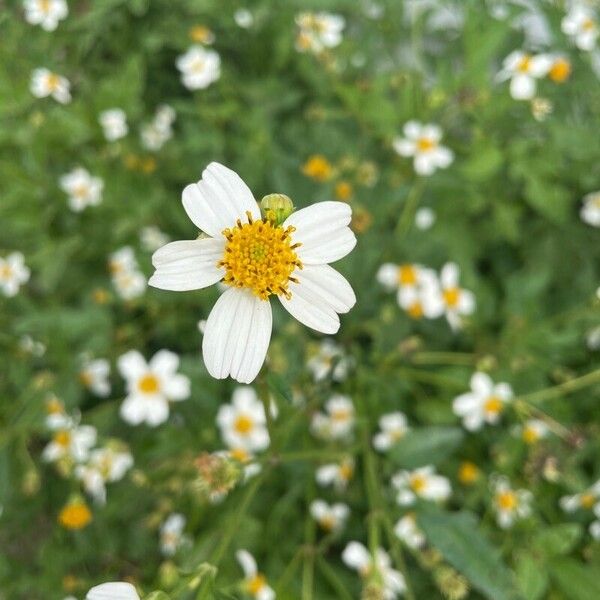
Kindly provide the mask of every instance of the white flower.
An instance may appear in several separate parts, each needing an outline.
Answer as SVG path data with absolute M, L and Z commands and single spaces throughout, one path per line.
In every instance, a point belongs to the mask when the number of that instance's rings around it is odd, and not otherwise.
M 73 424 L 73 419 L 66 414 L 63 403 L 54 395 L 49 395 L 46 401 L 46 415 L 45 424 L 48 429 L 53 430 L 63 430 L 70 429 Z
M 333 485 L 337 490 L 342 490 L 346 488 L 354 473 L 354 462 L 352 458 L 347 458 L 338 463 L 325 464 L 317 469 L 315 474 L 317 483 L 321 486 L 325 487 Z
M 148 363 L 140 353 L 132 350 L 121 356 L 118 360 L 118 367 L 121 374 L 126 379 L 127 391 L 127 396 L 121 406 L 120 413 L 123 419 L 129 424 L 136 425 L 146 422 L 149 426 L 156 426 L 166 421 L 169 415 L 169 402 L 186 400 L 190 395 L 190 380 L 186 376 L 176 372 L 179 366 L 179 356 L 167 350 L 159 350 Z
M 408 505 L 412 504 L 419 498 L 434 501 L 444 501 L 451 495 L 451 487 L 448 479 L 435 473 L 435 468 L 429 465 L 410 471 L 405 470 L 397 472 L 392 478 L 391 482 L 398 492 L 397 497 L 397 502 L 401 505 Z
M 144 275 L 138 271 L 127 271 L 129 272 L 118 273 L 113 278 L 113 283 L 118 294 L 125 300 L 129 300 L 142 296 L 147 286 L 147 281 Z
M 600 227 L 600 191 L 596 192 L 590 193 L 583 197 L 583 205 L 580 212 L 581 220 L 588 224 L 595 227 Z
M 524 423 L 522 427 L 518 427 L 516 431 L 525 443 L 530 445 L 534 444 L 543 438 L 547 437 L 549 433 L 549 429 L 547 425 L 544 421 L 537 419 L 529 419 Z
M 252 14 L 248 9 L 241 8 L 236 10 L 234 14 L 234 20 L 237 25 L 242 28 L 246 29 L 251 27 L 254 22 L 254 18 Z
M 413 120 L 406 123 L 403 128 L 404 138 L 398 137 L 393 140 L 393 149 L 402 157 L 414 157 L 414 169 L 417 174 L 426 176 L 431 175 L 439 168 L 446 168 L 453 162 L 454 156 L 453 152 L 439 143 L 442 137 L 442 131 L 439 126 L 432 124 L 424 124 Z
M 217 52 L 198 45 L 194 45 L 184 54 L 179 56 L 176 61 L 177 68 L 181 73 L 181 79 L 185 87 L 191 90 L 204 89 L 220 78 L 220 57 Z
M 313 433 L 319 437 L 326 439 L 335 440 L 346 438 L 351 434 L 355 423 L 355 410 L 351 399 L 347 396 L 336 394 L 331 397 L 325 404 L 325 413 L 316 413 L 313 417 L 311 424 L 311 429 Z
M 12 297 L 17 294 L 21 286 L 29 280 L 30 276 L 30 269 L 25 265 L 23 253 L 17 252 L 13 252 L 5 257 L 0 257 L 0 289 L 5 296 Z
M 153 252 L 164 245 L 166 245 L 170 240 L 169 236 L 163 232 L 156 226 L 146 226 L 140 232 L 140 239 L 142 247 L 147 251 Z
M 503 62 L 503 67 L 497 77 L 498 81 L 504 81 L 510 79 L 510 93 L 513 98 L 517 100 L 530 100 L 535 96 L 536 88 L 536 80 L 546 76 L 552 65 L 553 60 L 551 56 L 546 54 L 531 55 L 522 51 L 514 51 L 505 58 Z
M 109 395 L 111 387 L 109 382 L 110 368 L 109 362 L 105 359 L 94 359 L 86 362 L 80 371 L 79 376 L 82 383 L 93 393 L 101 397 L 105 397 Z
M 154 118 L 152 122 L 146 124 L 142 127 L 140 135 L 142 144 L 146 149 L 153 151 L 157 151 L 173 136 L 172 126 L 176 118 L 175 110 L 170 106 L 165 104 L 158 107 Z
M 590 8 L 576 2 L 562 20 L 561 25 L 562 31 L 571 38 L 579 49 L 586 51 L 590 51 L 595 48 L 600 32 L 600 26 L 596 15 Z
M 595 351 L 600 350 L 600 326 L 596 326 L 590 330 L 586 334 L 586 344 L 589 350 Z
M 321 341 L 318 352 L 307 361 L 307 367 L 312 374 L 315 382 L 323 381 L 330 374 L 334 381 L 342 381 L 346 379 L 348 372 L 352 365 L 352 360 L 344 355 L 344 353 L 340 346 L 336 344 L 334 340 L 330 338 L 326 338 Z
M 76 477 L 81 480 L 86 491 L 99 503 L 104 504 L 106 500 L 106 490 L 105 483 L 119 481 L 133 465 L 133 457 L 129 452 L 116 450 L 111 447 L 106 447 L 93 450 L 90 455 L 88 462 L 84 465 L 78 465 L 75 471 Z
M 506 383 L 495 384 L 487 374 L 482 372 L 475 372 L 471 378 L 470 383 L 471 391 L 455 398 L 453 402 L 453 412 L 462 419 L 464 427 L 470 431 L 480 430 L 484 423 L 497 424 L 506 404 L 512 400 L 513 394 L 511 387 Z
M 257 600 L 275 600 L 275 592 L 268 584 L 265 576 L 258 571 L 256 562 L 253 556 L 247 550 L 240 550 L 236 552 L 236 557 L 244 573 L 244 590 L 251 596 Z
M 85 168 L 78 167 L 60 178 L 60 188 L 67 193 L 69 197 L 69 207 L 75 212 L 82 212 L 86 207 L 99 205 L 102 200 L 102 193 L 104 184 L 101 178 L 92 176 Z
M 417 210 L 415 214 L 415 224 L 418 229 L 423 230 L 427 230 L 431 228 L 435 222 L 436 218 L 436 214 L 434 210 L 428 207 L 422 207 Z
M 475 298 L 472 292 L 459 287 L 459 282 L 460 272 L 458 266 L 454 263 L 448 263 L 442 267 L 440 275 L 441 293 L 447 320 L 453 330 L 461 327 L 462 323 L 462 316 L 466 315 L 470 315 L 475 311 L 476 303 Z M 428 291 L 432 296 L 436 293 L 434 288 L 430 288 Z
M 222 280 L 230 287 L 218 299 L 208 318 L 202 346 L 206 368 L 213 377 L 220 379 L 230 376 L 242 383 L 250 383 L 257 375 L 265 359 L 272 330 L 272 314 L 269 296 L 276 295 L 286 310 L 303 324 L 323 333 L 332 334 L 338 331 L 340 324 L 338 313 L 347 313 L 356 301 L 354 292 L 345 278 L 328 265 L 350 253 L 357 240 L 348 226 L 351 218 L 351 206 L 341 202 L 322 202 L 292 213 L 280 226 L 261 218 L 260 210 L 249 189 L 236 173 L 217 163 L 211 163 L 204 171 L 200 181 L 185 188 L 183 192 L 183 205 L 194 224 L 211 237 L 167 244 L 152 256 L 156 270 L 149 283 L 157 288 L 180 291 L 204 288 Z
M 45 31 L 54 31 L 57 27 L 59 22 L 67 17 L 68 13 L 68 8 L 66 0 L 24 0 L 23 4 L 25 12 L 25 18 L 27 22 L 33 25 L 40 25 Z
M 111 582 L 96 586 L 89 591 L 86 597 L 86 600 L 140 600 L 140 599 L 133 585 L 123 582 Z
M 77 463 L 87 461 L 91 448 L 95 445 L 97 437 L 97 432 L 94 427 L 87 425 L 83 425 L 64 428 L 56 431 L 51 442 L 47 444 L 42 453 L 42 459 L 47 462 L 56 462 L 65 458 L 70 459 Z
M 393 412 L 380 417 L 379 422 L 380 432 L 376 433 L 373 439 L 373 446 L 379 451 L 384 451 L 388 450 L 405 435 L 409 428 L 407 424 L 407 420 L 405 414 L 401 412 Z
M 176 552 L 181 543 L 183 536 L 183 531 L 185 527 L 186 521 L 185 517 L 179 513 L 173 513 L 165 520 L 160 529 L 160 548 L 163 555 L 168 556 L 173 556 Z
M 570 513 L 582 508 L 588 510 L 594 508 L 600 500 L 600 480 L 599 480 L 586 490 L 584 492 L 568 496 L 563 496 L 560 500 L 560 507 L 566 512 Z
M 345 26 L 345 20 L 342 16 L 323 12 L 315 13 L 306 12 L 296 16 L 296 23 L 299 29 L 296 40 L 296 49 L 301 52 L 309 51 L 313 53 L 317 54 L 328 48 L 332 48 L 338 46 L 342 40 L 342 33 Z
M 330 505 L 322 499 L 317 499 L 310 503 L 309 511 L 311 515 L 323 529 L 329 532 L 336 532 L 343 529 L 350 513 L 349 507 L 345 504 L 341 503 L 337 503 Z
M 103 129 L 105 138 L 109 141 L 114 141 L 126 136 L 128 132 L 128 127 L 125 112 L 121 109 L 115 108 L 106 110 L 100 113 L 99 118 L 99 122 Z
M 600 520 L 596 520 L 591 523 L 590 522 L 589 529 L 588 529 L 591 536 L 594 540 L 600 540 Z
M 499 476 L 493 484 L 494 496 L 494 508 L 498 525 L 502 528 L 506 528 L 511 527 L 516 520 L 524 518 L 531 514 L 531 506 L 532 494 L 527 490 L 512 490 L 507 479 Z
M 38 340 L 36 340 L 29 335 L 25 334 L 20 338 L 19 343 L 19 348 L 24 352 L 31 355 L 36 357 L 40 357 L 44 355 L 46 351 L 46 347 L 44 343 Z
M 394 528 L 394 532 L 398 538 L 406 544 L 409 548 L 416 549 L 422 548 L 425 544 L 426 540 L 425 536 L 421 529 L 417 525 L 415 515 L 410 513 L 399 519 Z
M 35 97 L 40 98 L 51 96 L 60 103 L 65 104 L 71 102 L 70 87 L 70 82 L 64 77 L 52 72 L 45 68 L 37 68 L 32 73 L 30 84 L 30 91 Z
M 416 287 L 428 283 L 432 279 L 436 279 L 435 273 L 432 269 L 428 269 L 418 264 L 404 264 L 398 265 L 391 263 L 384 263 L 378 270 L 376 277 L 377 281 L 388 291 L 393 291 L 405 287 Z
M 268 447 L 270 442 L 269 436 L 266 426 L 266 419 L 263 404 L 258 398 L 254 389 L 248 386 L 239 386 L 234 391 L 231 404 L 221 405 L 217 417 L 217 424 L 221 431 L 221 435 L 226 445 L 232 450 L 243 450 L 250 453 L 262 451 Z
M 109 269 L 113 275 L 120 273 L 137 269 L 138 265 L 132 246 L 125 246 L 114 252 L 110 255 L 108 263 L 109 265 Z
M 391 565 L 391 560 L 387 552 L 381 548 L 376 549 L 375 556 L 372 556 L 364 545 L 359 542 L 351 541 L 346 546 L 342 554 L 342 560 L 349 567 L 357 571 L 364 581 L 371 577 L 376 572 L 381 580 L 383 588 L 383 596 L 384 600 L 394 600 L 406 590 L 406 584 L 403 576 L 400 572 L 393 569 Z

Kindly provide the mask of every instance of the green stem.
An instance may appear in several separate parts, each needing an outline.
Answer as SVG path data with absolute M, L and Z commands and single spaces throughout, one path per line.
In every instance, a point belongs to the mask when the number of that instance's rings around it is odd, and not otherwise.
M 346 589 L 343 583 L 333 569 L 328 564 L 324 558 L 319 556 L 317 559 L 317 567 L 330 586 L 336 593 L 336 597 L 340 600 L 352 600 L 352 596 Z
M 451 352 L 434 352 L 436 351 L 424 352 L 417 352 L 410 357 L 411 362 L 419 365 L 440 364 L 472 366 L 476 362 L 477 358 L 474 354 L 469 353 Z
M 418 178 L 408 194 L 402 211 L 396 225 L 395 232 L 397 237 L 403 237 L 409 230 L 413 222 L 416 211 L 425 187 L 425 178 Z
M 560 384 L 542 390 L 517 397 L 514 401 L 520 401 L 529 404 L 540 402 L 550 399 L 560 397 L 564 395 L 600 382 L 600 368 L 587 374 Z

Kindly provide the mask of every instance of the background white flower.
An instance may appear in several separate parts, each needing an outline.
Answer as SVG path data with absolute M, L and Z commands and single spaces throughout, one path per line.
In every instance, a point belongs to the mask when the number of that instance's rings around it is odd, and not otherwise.
M 23 253 L 17 252 L 13 252 L 4 257 L 0 257 L 0 289 L 5 296 L 12 297 L 17 294 L 21 286 L 29 280 L 30 276 L 30 269 L 25 265 Z
M 319 485 L 323 487 L 332 486 L 339 490 L 345 489 L 352 478 L 354 473 L 354 460 L 350 457 L 343 460 L 339 463 L 334 463 L 326 464 L 317 468 L 315 474 L 316 480 Z
M 532 494 L 527 490 L 513 490 L 510 485 L 509 481 L 504 477 L 498 477 L 493 484 L 494 498 L 494 508 L 498 525 L 502 528 L 507 528 L 512 526 L 516 520 L 525 518 L 531 514 L 531 506 Z
M 90 360 L 85 362 L 79 374 L 81 382 L 93 393 L 101 397 L 106 397 L 110 392 L 111 387 L 109 382 L 110 368 L 109 362 L 105 359 Z
M 177 58 L 176 65 L 181 74 L 181 78 L 184 86 L 191 90 L 204 89 L 220 78 L 220 56 L 213 50 L 207 49 L 198 45 L 189 48 L 187 52 Z
M 440 279 L 441 291 L 445 314 L 451 328 L 456 330 L 462 326 L 462 317 L 470 315 L 475 311 L 476 305 L 475 295 L 470 291 L 460 287 L 459 283 L 460 273 L 458 266 L 454 263 L 448 263 L 443 266 L 440 275 Z M 435 288 L 430 288 L 431 294 L 435 294 Z
M 53 438 L 49 444 L 47 444 L 42 453 L 42 460 L 49 462 L 55 462 L 67 458 L 79 463 L 87 460 L 91 449 L 96 444 L 97 432 L 94 427 L 87 425 L 80 425 L 57 430 L 54 434 Z
M 317 353 L 309 358 L 307 362 L 307 367 L 316 382 L 323 381 L 327 376 L 331 374 L 331 378 L 335 381 L 343 381 L 347 376 L 349 371 L 352 366 L 352 360 L 345 355 L 341 347 L 331 338 L 325 338 L 320 344 L 319 348 Z
M 70 84 L 68 80 L 64 77 L 52 72 L 45 68 L 37 68 L 32 73 L 30 83 L 30 91 L 35 97 L 42 98 L 52 96 L 58 103 L 66 104 L 71 101 Z
M 314 434 L 325 439 L 336 440 L 347 438 L 352 432 L 354 426 L 355 414 L 354 406 L 350 397 L 338 394 L 336 394 L 329 399 L 325 404 L 325 413 L 319 412 L 314 414 L 311 424 L 311 429 Z
M 86 596 L 86 600 L 140 600 L 139 596 L 132 584 L 123 582 L 109 582 L 96 586 L 90 590 Z
M 600 191 L 590 193 L 584 196 L 583 201 L 583 205 L 580 212 L 581 219 L 588 224 L 595 227 L 600 227 Z
M 373 438 L 373 445 L 377 450 L 382 451 L 388 450 L 404 436 L 409 429 L 406 417 L 404 413 L 398 411 L 380 416 L 379 423 L 380 430 Z
M 417 525 L 415 515 L 410 513 L 400 518 L 394 527 L 394 532 L 398 538 L 406 544 L 409 548 L 416 549 L 422 548 L 425 544 L 426 540 L 425 536 L 421 529 Z
M 350 513 L 350 508 L 345 504 L 341 503 L 329 504 L 322 499 L 317 499 L 310 503 L 309 510 L 311 515 L 323 529 L 329 532 L 338 531 L 343 528 Z
M 586 6 L 579 2 L 575 2 L 572 6 L 569 11 L 562 20 L 561 25 L 562 31 L 570 37 L 578 48 L 585 51 L 590 51 L 595 48 L 600 32 L 600 26 L 596 13 L 588 6 Z
M 301 52 L 308 51 L 317 54 L 328 48 L 332 48 L 338 46 L 342 40 L 342 33 L 345 26 L 345 20 L 342 16 L 323 12 L 315 13 L 306 12 L 296 16 L 296 23 L 299 29 L 296 41 L 296 49 Z
M 99 123 L 101 124 L 105 138 L 109 141 L 114 141 L 122 138 L 126 136 L 128 132 L 127 118 L 125 113 L 122 109 L 114 108 L 101 112 L 99 116 Z
M 78 479 L 82 481 L 84 488 L 98 503 L 103 504 L 106 502 L 106 483 L 119 481 L 133 465 L 133 457 L 129 452 L 116 450 L 111 447 L 94 449 L 90 454 L 89 459 L 85 465 L 78 465 L 75 470 L 75 474 Z
M 68 195 L 69 207 L 75 212 L 80 212 L 89 206 L 95 206 L 101 203 L 104 184 L 101 178 L 92 176 L 85 168 L 78 167 L 60 178 L 60 186 Z
M 552 65 L 552 57 L 547 54 L 532 55 L 522 51 L 514 51 L 505 58 L 503 62 L 503 67 L 497 77 L 498 81 L 504 81 L 510 79 L 510 92 L 512 97 L 517 100 L 530 100 L 535 96 L 536 88 L 536 79 L 546 76 Z
M 392 478 L 391 482 L 393 487 L 397 490 L 397 502 L 401 505 L 409 505 L 414 503 L 417 498 L 434 501 L 444 501 L 451 495 L 451 487 L 448 479 L 436 473 L 433 466 L 429 465 L 410 471 L 405 470 L 397 472 Z
M 33 25 L 40 25 L 45 31 L 54 31 L 57 27 L 60 21 L 66 18 L 68 14 L 68 8 L 66 0 L 24 0 L 23 4 L 25 12 L 25 18 L 27 22 Z
M 168 556 L 173 556 L 176 552 L 182 541 L 183 535 L 183 531 L 185 527 L 186 521 L 185 517 L 179 513 L 173 513 L 165 520 L 160 529 L 160 548 L 163 555 Z
M 259 572 L 254 558 L 247 550 L 240 550 L 236 552 L 236 557 L 244 573 L 244 590 L 251 596 L 257 600 L 274 600 L 275 596 L 275 592 L 268 584 L 265 576 Z

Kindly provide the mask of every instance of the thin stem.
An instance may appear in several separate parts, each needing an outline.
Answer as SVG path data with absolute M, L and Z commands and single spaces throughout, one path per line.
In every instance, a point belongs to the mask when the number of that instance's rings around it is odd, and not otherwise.
M 418 178 L 408 194 L 402 211 L 396 225 L 395 232 L 398 237 L 403 237 L 409 230 L 413 222 L 416 211 L 425 187 L 425 182 L 424 178 Z
M 317 566 L 320 572 L 330 585 L 330 587 L 335 591 L 337 599 L 344 600 L 352 600 L 352 597 L 345 587 L 343 583 L 335 572 L 323 557 L 319 556 L 317 559 Z
M 554 386 L 518 397 L 515 401 L 520 401 L 529 404 L 545 401 L 549 399 L 560 397 L 564 394 L 572 392 L 600 382 L 600 368 L 587 374 Z
M 410 361 L 415 364 L 422 365 L 437 364 L 460 365 L 471 366 L 476 362 L 477 358 L 474 354 L 469 353 L 451 352 L 437 352 L 433 351 L 429 352 L 424 351 L 422 352 L 417 352 L 410 357 Z

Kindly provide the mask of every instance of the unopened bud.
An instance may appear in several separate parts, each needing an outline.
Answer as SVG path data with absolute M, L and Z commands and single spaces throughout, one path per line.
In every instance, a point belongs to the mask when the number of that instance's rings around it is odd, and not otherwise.
M 264 196 L 260 203 L 261 212 L 264 218 L 265 218 L 275 225 L 281 225 L 285 220 L 294 210 L 293 202 L 287 195 L 275 193 Z

